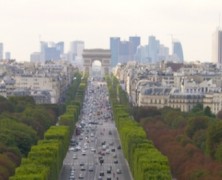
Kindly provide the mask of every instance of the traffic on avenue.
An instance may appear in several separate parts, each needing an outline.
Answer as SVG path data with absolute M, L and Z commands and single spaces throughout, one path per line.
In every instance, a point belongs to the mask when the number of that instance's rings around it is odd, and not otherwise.
M 95 78 L 90 77 L 88 81 L 88 86 L 85 95 L 83 106 L 79 120 L 76 125 L 74 134 L 73 134 L 67 154 L 64 160 L 62 169 L 60 175 L 60 180 L 74 180 L 78 179 L 93 180 L 132 180 L 128 164 L 124 157 L 121 147 L 121 145 L 117 130 L 112 115 L 112 111 L 111 106 L 109 102 L 109 98 L 107 86 L 106 82 L 101 78 Z

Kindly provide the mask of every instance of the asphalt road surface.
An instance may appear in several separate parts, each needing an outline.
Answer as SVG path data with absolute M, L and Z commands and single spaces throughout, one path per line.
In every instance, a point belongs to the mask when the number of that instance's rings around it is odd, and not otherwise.
M 112 113 L 110 105 L 108 99 L 108 91 L 106 83 L 99 80 L 93 80 L 89 80 L 88 87 L 86 93 L 82 112 L 81 113 L 80 119 L 75 128 L 78 129 L 78 133 L 73 135 L 71 142 L 70 147 L 64 160 L 60 175 L 60 180 L 72 180 L 76 179 L 95 180 L 133 180 L 127 162 L 125 159 L 121 149 L 121 146 L 118 134 L 115 124 L 112 118 Z

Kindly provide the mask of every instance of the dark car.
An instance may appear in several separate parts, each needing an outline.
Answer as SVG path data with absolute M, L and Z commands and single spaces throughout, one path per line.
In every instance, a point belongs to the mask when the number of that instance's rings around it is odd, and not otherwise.
M 102 176 L 104 176 L 104 172 L 102 171 L 100 171 L 99 175 Z

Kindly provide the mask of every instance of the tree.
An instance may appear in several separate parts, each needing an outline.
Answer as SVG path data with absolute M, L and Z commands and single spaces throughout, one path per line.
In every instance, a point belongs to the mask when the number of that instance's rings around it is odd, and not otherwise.
M 217 114 L 217 118 L 221 120 L 222 120 L 222 110 L 220 110 Z
M 208 126 L 209 118 L 206 116 L 199 116 L 195 117 L 190 117 L 188 121 L 188 123 L 186 129 L 186 134 L 191 138 L 192 138 L 196 131 L 203 129 L 206 129 Z
M 199 103 L 197 104 L 195 104 L 197 105 L 193 107 L 191 111 L 192 113 L 196 113 L 204 111 L 203 110 L 203 104 Z
M 20 151 L 23 155 L 27 155 L 27 154 L 29 151 L 31 146 L 37 142 L 37 136 L 35 131 L 30 127 L 22 123 L 16 121 L 12 119 L 4 118 L 5 119 L 0 119 L 0 138 L 1 142 L 10 147 L 18 147 Z
M 210 107 L 208 106 L 204 108 L 204 114 L 209 117 L 215 117 L 215 116 L 211 111 Z

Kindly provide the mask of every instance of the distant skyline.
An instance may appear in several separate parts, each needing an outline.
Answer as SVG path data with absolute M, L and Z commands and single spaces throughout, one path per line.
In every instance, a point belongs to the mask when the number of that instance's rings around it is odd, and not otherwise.
M 19 61 L 29 61 L 30 54 L 35 51 L 39 51 L 40 47 L 39 41 L 65 41 L 65 52 L 67 52 L 71 41 L 77 40 L 81 40 L 85 42 L 85 48 L 109 48 L 109 38 L 117 36 L 127 40 L 129 36 L 137 35 L 141 37 L 141 45 L 148 44 L 148 37 L 152 35 L 156 36 L 165 46 L 172 48 L 172 38 L 180 41 L 182 45 L 184 54 L 184 61 L 191 61 L 199 60 L 202 61 L 211 61 L 212 35 L 218 26 L 222 25 L 219 21 L 219 17 L 222 12 L 222 0 L 183 0 L 179 1 L 175 0 L 169 0 L 165 1 L 157 0 L 153 1 L 149 0 L 109 0 L 83 0 L 79 1 L 75 0 L 9 0 L 11 1 L 0 0 L 0 21 L 1 25 L 0 34 L 0 42 L 4 42 L 4 51 L 11 51 L 11 57 Z

